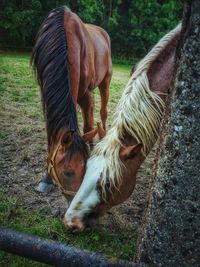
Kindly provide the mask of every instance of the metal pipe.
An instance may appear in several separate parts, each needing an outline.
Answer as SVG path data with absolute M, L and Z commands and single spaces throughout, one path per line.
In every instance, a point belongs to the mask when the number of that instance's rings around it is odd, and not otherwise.
M 49 264 L 54 266 L 65 267 L 63 266 L 72 267 L 135 267 L 144 266 L 139 264 L 131 262 L 121 260 L 114 257 L 101 255 L 97 253 L 90 253 L 90 252 L 57 242 L 35 236 L 22 233 L 8 229 L 2 228 L 0 226 L 0 250 L 2 250 L 11 253 L 37 261 Z

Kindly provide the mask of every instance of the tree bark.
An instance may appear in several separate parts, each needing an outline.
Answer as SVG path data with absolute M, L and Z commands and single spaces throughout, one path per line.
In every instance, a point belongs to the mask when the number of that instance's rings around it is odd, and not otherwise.
M 187 2 L 183 20 L 183 32 L 178 54 L 179 57 L 174 89 L 171 99 L 171 108 L 167 126 L 162 136 L 164 141 L 161 146 L 162 147 L 150 197 L 143 231 L 140 237 L 136 255 L 136 261 L 145 263 L 149 266 L 182 267 L 187 266 L 200 266 L 200 170 L 200 0 L 195 0 Z

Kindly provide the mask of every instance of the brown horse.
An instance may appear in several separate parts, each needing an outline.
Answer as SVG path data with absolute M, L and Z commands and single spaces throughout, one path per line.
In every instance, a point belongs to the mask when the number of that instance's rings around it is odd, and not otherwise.
M 51 182 L 51 176 L 67 197 L 72 197 L 78 189 L 82 181 L 85 170 L 85 165 L 88 154 L 88 147 L 85 141 L 91 141 L 92 137 L 97 133 L 97 129 L 93 129 L 93 102 L 91 92 L 95 87 L 99 87 L 101 98 L 101 105 L 100 114 L 104 130 L 106 128 L 107 110 L 107 106 L 109 94 L 109 86 L 112 74 L 112 68 L 110 44 L 110 40 L 108 34 L 101 28 L 97 26 L 83 23 L 78 16 L 65 6 L 52 10 L 43 23 L 38 33 L 32 56 L 32 63 L 36 71 L 41 90 L 44 113 L 46 119 L 48 143 L 48 173 L 42 182 L 47 184 Z M 84 126 L 83 128 L 84 136 L 80 135 L 77 119 L 76 109 L 77 103 L 81 108 Z M 40 188 L 42 192 L 46 188 Z
M 77 232 L 82 231 L 87 223 L 87 220 L 95 216 L 100 216 L 113 206 L 121 203 L 127 199 L 131 194 L 135 186 L 136 180 L 136 174 L 143 161 L 152 148 L 158 138 L 160 125 L 164 110 L 166 97 L 168 94 L 174 70 L 174 57 L 180 34 L 181 27 L 180 25 L 163 37 L 147 55 L 136 67 L 127 85 L 119 102 L 112 127 L 107 134 L 96 146 L 91 157 L 87 163 L 87 170 L 80 188 L 65 215 L 64 222 L 67 228 Z

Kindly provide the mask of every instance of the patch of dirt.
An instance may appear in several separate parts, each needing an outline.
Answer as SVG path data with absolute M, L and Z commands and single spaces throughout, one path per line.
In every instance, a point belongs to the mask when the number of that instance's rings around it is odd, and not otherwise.
M 8 196 L 14 196 L 17 200 L 17 206 L 45 212 L 46 216 L 63 218 L 67 204 L 65 198 L 56 187 L 54 191 L 47 194 L 40 194 L 35 190 L 41 177 L 45 174 L 46 168 L 46 140 L 45 125 L 41 118 L 34 118 L 24 115 L 24 107 L 13 103 L 11 108 L 7 103 L 0 109 L 3 110 L 0 119 L 1 128 L 7 137 L 0 138 L 0 187 L 7 192 Z M 155 148 L 146 159 L 137 175 L 137 185 L 131 197 L 124 203 L 111 209 L 109 213 L 96 221 L 94 227 L 102 228 L 106 228 L 115 232 L 127 230 L 132 230 L 136 231 L 140 225 L 143 214 L 147 203 L 148 187 L 152 173 L 153 161 L 155 154 Z

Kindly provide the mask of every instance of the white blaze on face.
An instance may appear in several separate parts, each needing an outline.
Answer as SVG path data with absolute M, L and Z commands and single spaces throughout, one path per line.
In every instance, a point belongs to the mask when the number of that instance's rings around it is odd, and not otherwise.
M 83 215 L 90 213 L 91 210 L 100 202 L 100 198 L 98 193 L 97 190 L 97 183 L 101 176 L 101 174 L 105 165 L 105 158 L 101 156 L 96 156 L 98 157 L 93 157 L 87 161 L 86 170 L 86 172 L 82 183 L 76 195 L 72 201 L 65 215 L 65 219 L 68 221 L 74 218 L 78 218 L 81 219 L 85 216 Z

